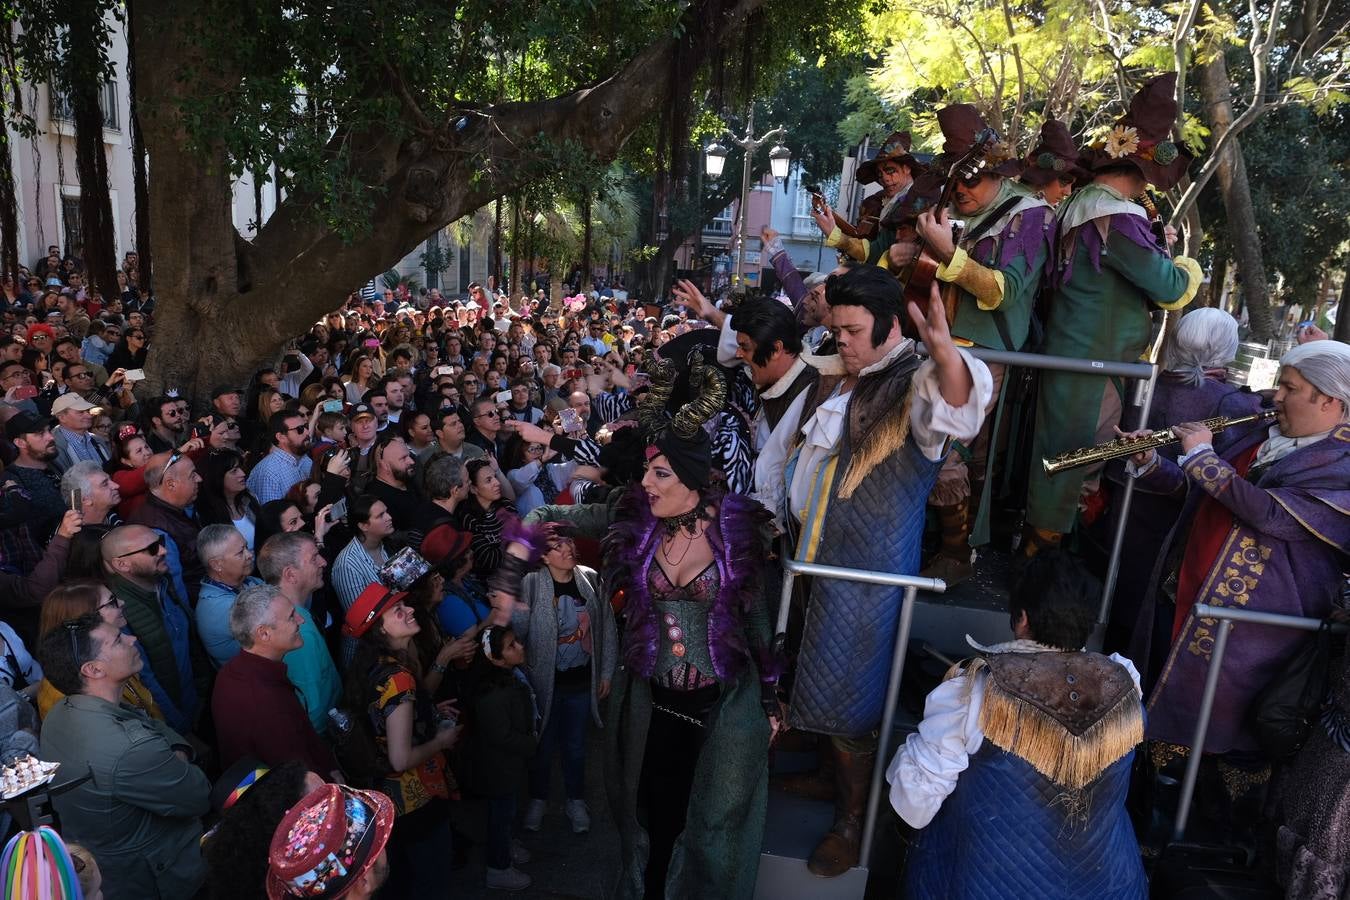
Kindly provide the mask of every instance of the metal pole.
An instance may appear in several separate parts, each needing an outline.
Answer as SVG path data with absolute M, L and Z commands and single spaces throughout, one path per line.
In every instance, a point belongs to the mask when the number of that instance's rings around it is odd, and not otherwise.
M 1098 623 L 1103 625 L 1108 622 L 1114 591 L 1119 575 L 1120 561 L 1136 479 L 1132 477 L 1127 477 L 1119 504 L 1119 511 L 1112 542 L 1112 546 L 1106 574 L 1103 585 L 1103 592 L 1099 608 Z M 1159 366 L 1155 364 L 1145 385 L 1140 412 L 1138 427 L 1145 427 L 1150 413 Z
M 1193 607 L 1192 613 L 1195 618 L 1216 618 L 1253 624 L 1290 628 L 1309 631 L 1319 631 L 1324 621 L 1319 619 L 1236 608 L 1215 607 L 1204 604 L 1198 604 Z M 1343 623 L 1333 623 L 1329 629 L 1334 633 L 1342 633 L 1350 630 L 1350 625 Z
M 1147 363 L 1136 363 L 1053 356 L 1043 354 L 1012 351 L 1004 351 L 978 347 L 961 348 L 974 357 L 983 361 L 1042 370 L 1056 371 L 1105 377 L 1111 376 L 1132 379 L 1145 380 L 1151 377 L 1154 367 Z M 916 347 L 916 352 L 925 356 L 929 355 L 926 347 L 920 342 Z
M 868 866 L 881 799 L 890 740 L 900 688 L 917 591 L 915 587 L 911 586 L 905 589 L 896 636 L 896 643 L 889 678 L 868 801 L 860 847 L 859 863 L 864 869 Z
M 1191 802 L 1195 789 L 1205 741 L 1209 725 L 1227 643 L 1233 624 L 1230 619 L 1220 619 L 1220 629 L 1215 641 L 1203 690 L 1196 728 L 1192 742 L 1182 785 L 1172 838 L 1174 843 L 1183 839 L 1189 816 Z M 1203 607 L 1196 607 L 1196 613 Z
M 774 634 L 773 645 L 774 653 L 782 655 L 786 652 L 787 633 L 791 596 L 796 574 L 790 570 L 785 570 L 783 574 L 783 583 Z
M 748 116 L 746 136 L 743 142 L 739 142 L 744 150 L 742 181 L 739 214 L 739 229 L 737 259 L 735 273 L 735 283 L 742 283 L 748 215 L 747 207 L 750 184 L 750 176 L 754 154 L 758 146 L 753 137 L 754 121 L 754 104 L 751 100 Z

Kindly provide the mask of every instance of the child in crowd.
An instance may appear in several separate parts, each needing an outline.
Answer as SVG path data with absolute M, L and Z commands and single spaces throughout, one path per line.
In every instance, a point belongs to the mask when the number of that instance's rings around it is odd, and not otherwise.
M 475 700 L 475 780 L 487 798 L 487 888 L 514 891 L 525 890 L 533 880 L 515 866 L 529 861 L 529 852 L 512 838 L 512 825 L 516 810 L 516 799 L 526 780 L 527 766 L 535 752 L 537 743 L 537 712 L 533 691 L 521 667 L 524 662 L 525 650 L 509 626 L 489 626 L 480 635 L 480 650 L 488 665 L 478 688 Z

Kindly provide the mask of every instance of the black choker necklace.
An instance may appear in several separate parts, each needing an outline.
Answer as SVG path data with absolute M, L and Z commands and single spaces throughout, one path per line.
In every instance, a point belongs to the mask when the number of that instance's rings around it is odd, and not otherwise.
M 703 517 L 701 508 L 697 506 L 692 509 L 676 516 L 662 518 L 661 522 L 667 537 L 674 537 L 681 529 L 685 530 L 692 536 L 697 533 L 697 524 Z

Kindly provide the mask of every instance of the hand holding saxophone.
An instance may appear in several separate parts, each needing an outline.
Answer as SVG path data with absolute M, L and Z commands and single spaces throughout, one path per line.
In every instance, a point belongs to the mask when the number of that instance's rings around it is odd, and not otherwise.
M 1143 468 L 1149 465 L 1156 455 L 1156 449 L 1151 447 L 1132 454 L 1129 458 L 1131 463 L 1138 468 Z M 1112 427 L 1120 441 L 1135 441 L 1151 436 L 1154 432 L 1149 429 L 1144 429 L 1132 431 L 1124 431 L 1117 426 Z
M 1181 442 L 1183 453 L 1188 453 L 1201 444 L 1212 444 L 1214 434 L 1204 422 L 1187 422 L 1171 426 L 1170 430 L 1175 438 Z M 1156 449 L 1151 447 L 1130 455 L 1131 462 L 1138 468 L 1143 468 L 1149 465 L 1156 454 Z M 1156 432 L 1146 429 L 1126 432 L 1115 426 L 1114 431 L 1122 441 L 1141 440 L 1151 436 Z

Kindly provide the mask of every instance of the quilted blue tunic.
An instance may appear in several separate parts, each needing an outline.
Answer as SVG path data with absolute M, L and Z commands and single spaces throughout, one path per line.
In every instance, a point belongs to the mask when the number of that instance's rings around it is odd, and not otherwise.
M 792 702 L 792 725 L 819 733 L 852 737 L 872 732 L 880 722 L 903 593 L 901 588 L 817 578 L 812 585 Z M 911 438 L 873 470 L 849 499 L 831 498 L 816 558 L 821 564 L 910 575 L 918 574 L 927 500 L 942 461 L 929 461 Z
M 1116 761 L 1082 792 L 1075 807 L 1067 791 L 1053 783 L 1023 759 L 1002 750 L 986 739 L 930 824 L 921 831 L 909 857 L 902 896 L 910 900 L 1082 900 L 1142 900 L 1149 894 L 1138 847 L 1124 804 L 1129 781 L 1133 752 Z

